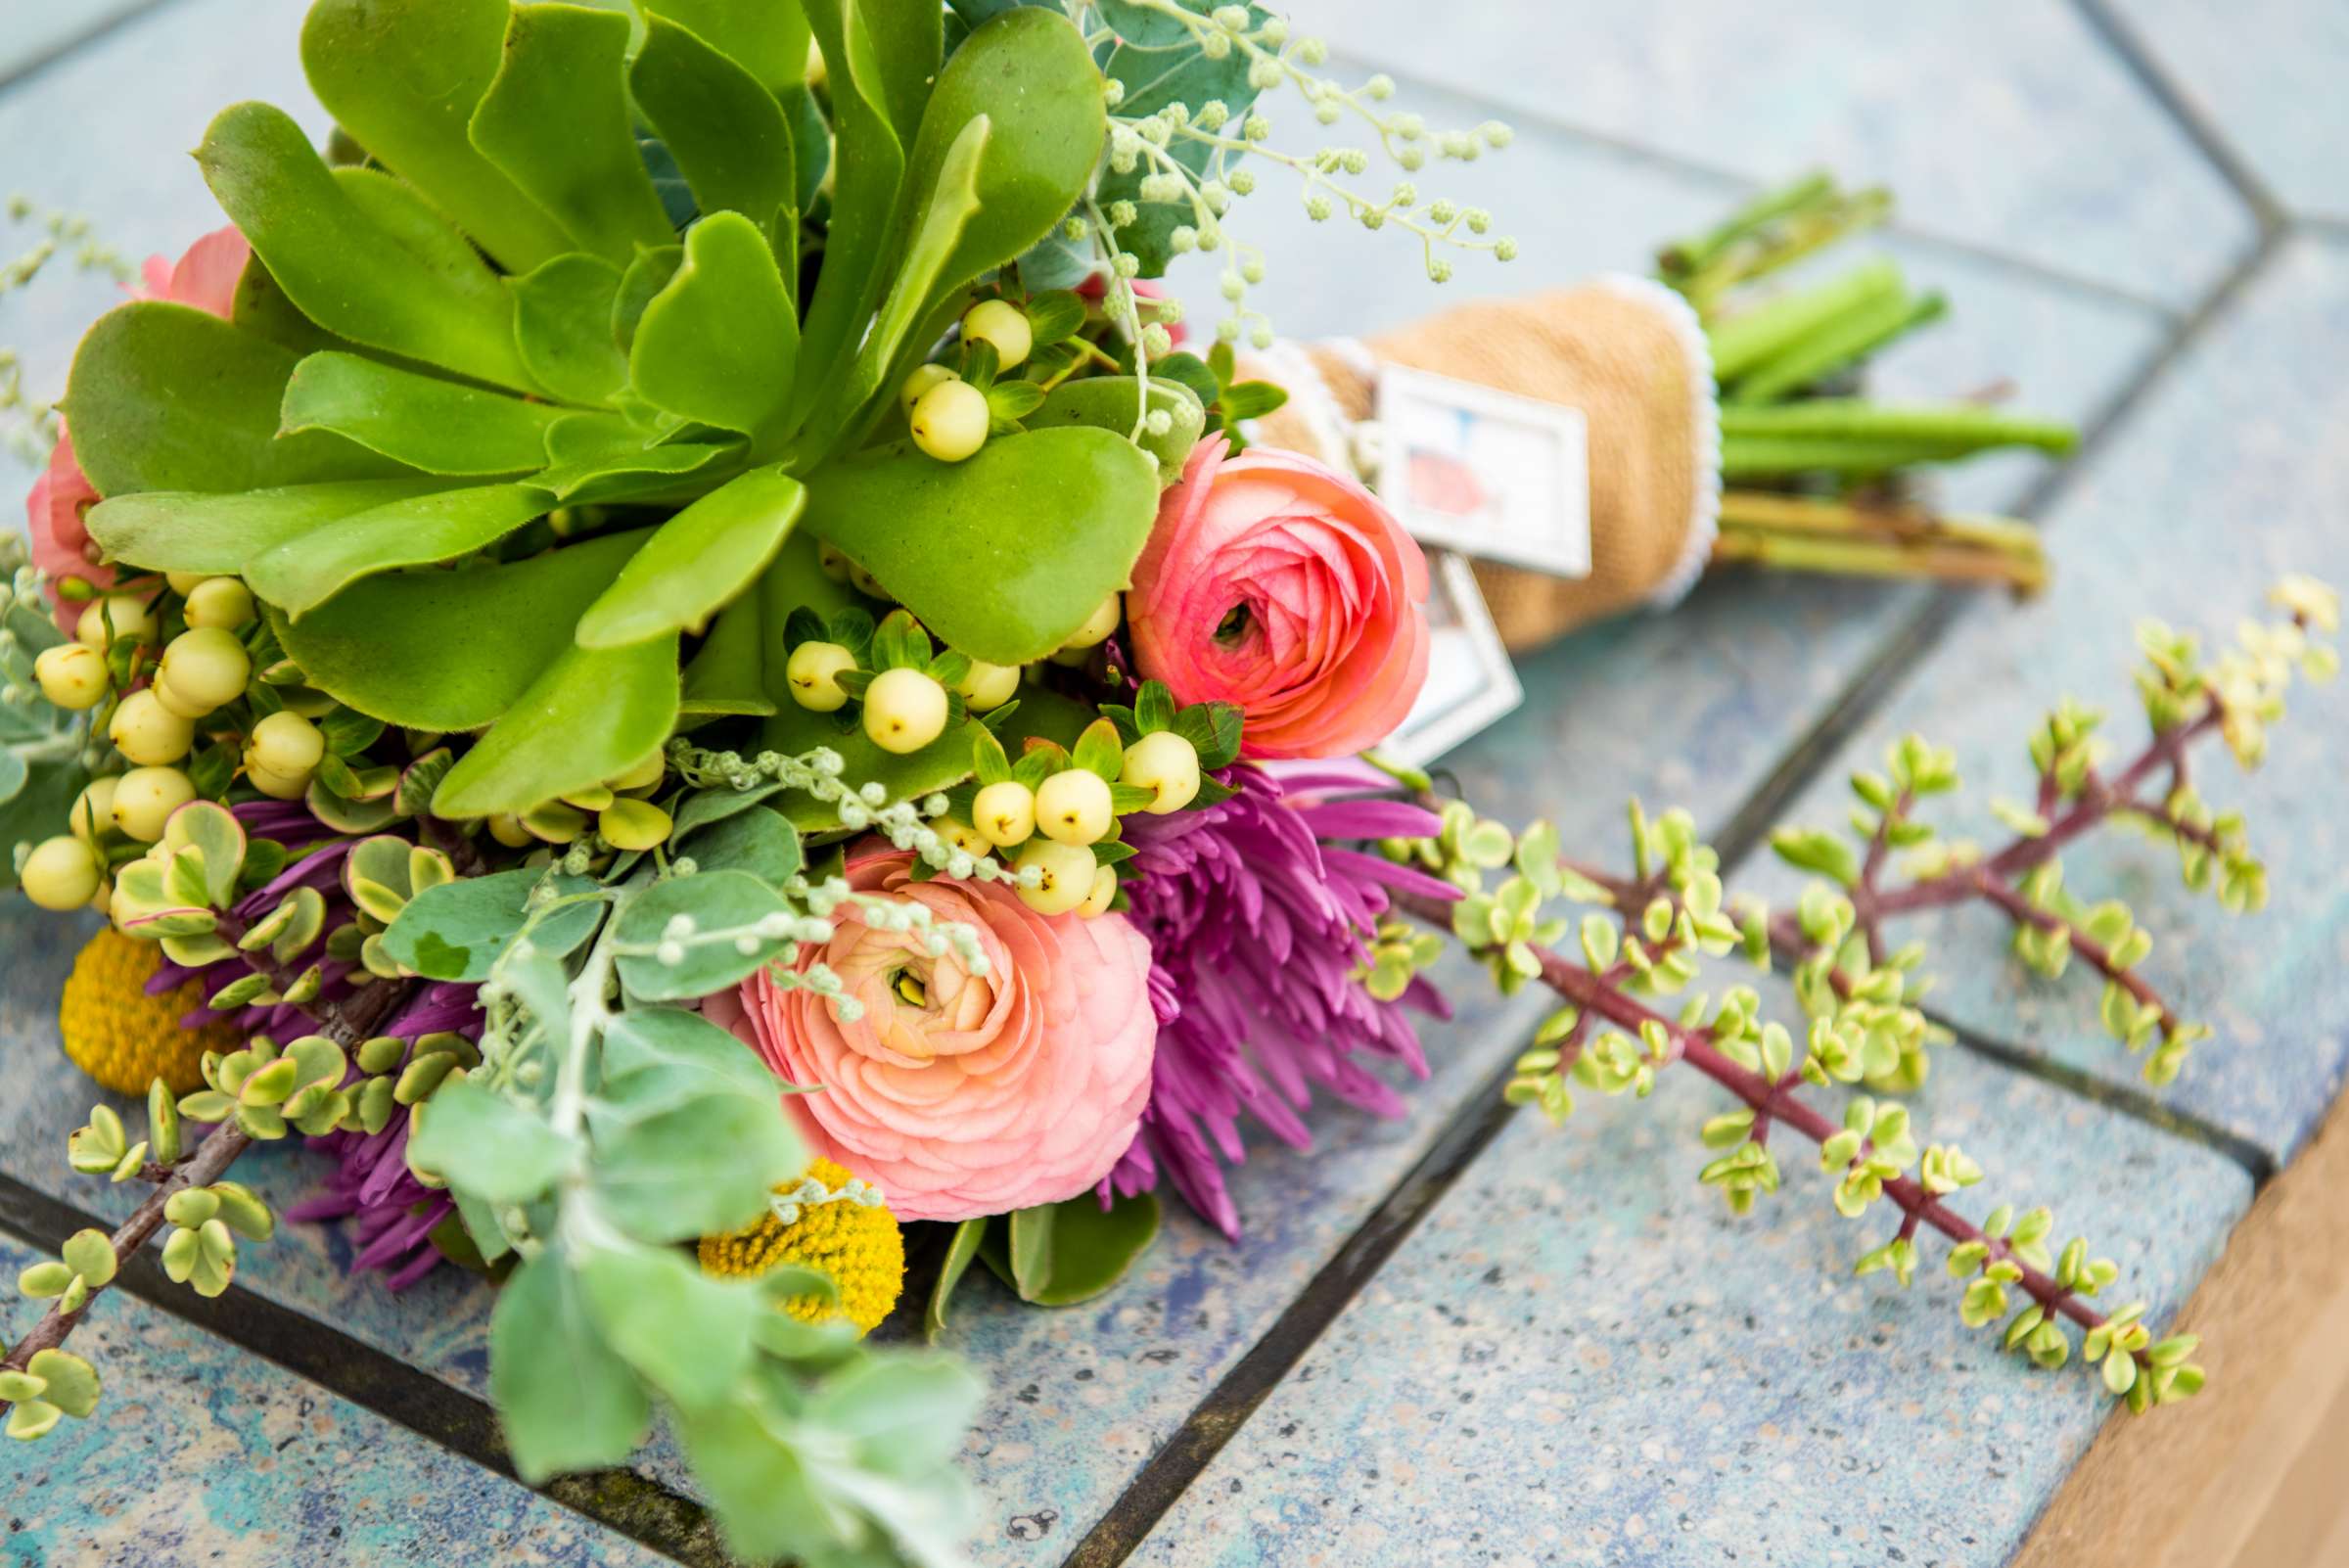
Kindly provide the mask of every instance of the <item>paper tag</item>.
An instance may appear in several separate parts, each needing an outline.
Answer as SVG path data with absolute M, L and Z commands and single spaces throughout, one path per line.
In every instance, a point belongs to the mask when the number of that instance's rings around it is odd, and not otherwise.
M 1379 473 L 1375 489 L 1408 531 L 1421 541 L 1564 577 L 1586 577 L 1591 570 L 1587 420 L 1582 410 L 1388 362 L 1380 366 L 1377 396 Z
M 1466 558 L 1442 550 L 1430 555 L 1430 597 L 1426 608 L 1430 630 L 1428 673 L 1420 694 L 1401 726 L 1377 750 L 1410 766 L 1422 767 L 1517 708 L 1524 693 Z

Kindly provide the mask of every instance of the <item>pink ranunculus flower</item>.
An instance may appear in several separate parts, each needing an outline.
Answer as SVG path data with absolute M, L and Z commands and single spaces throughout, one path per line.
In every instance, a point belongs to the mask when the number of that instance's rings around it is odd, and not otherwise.
M 77 464 L 69 435 L 62 433 L 46 468 L 26 500 L 31 562 L 55 582 L 70 575 L 103 588 L 115 581 L 113 569 L 98 560 L 84 522 L 86 512 L 100 497 Z M 143 265 L 143 285 L 126 290 L 134 300 L 159 300 L 187 305 L 226 319 L 230 315 L 235 290 L 251 253 L 248 242 L 232 225 L 202 237 L 174 263 L 158 254 Z M 80 604 L 56 597 L 59 624 L 70 633 L 81 612 Z
M 1149 945 L 1121 914 L 1044 916 L 1029 909 L 1006 884 L 910 879 L 911 855 L 875 843 L 852 854 L 846 875 L 852 888 L 925 904 L 936 920 L 973 926 L 989 962 L 985 976 L 973 975 L 952 953 L 933 958 L 922 935 L 869 925 L 852 903 L 834 910 L 835 936 L 803 960 L 826 962 L 863 1010 L 855 1023 L 842 1023 L 835 1005 L 806 989 L 781 990 L 761 971 L 733 991 L 705 999 L 704 1012 L 753 1046 L 783 1080 L 816 1089 L 783 1101 L 814 1151 L 878 1185 L 899 1219 L 955 1221 L 1067 1199 L 1092 1187 L 1114 1167 L 1134 1137 L 1149 1091 L 1157 1024 L 1148 993 Z
M 1181 481 L 1164 496 L 1153 533 L 1135 568 L 1127 613 L 1136 664 L 1143 675 L 1163 680 L 1181 704 L 1221 700 L 1244 711 L 1243 752 L 1260 759 L 1330 758 L 1376 745 L 1405 717 L 1425 679 L 1430 636 L 1424 610 L 1430 580 L 1423 553 L 1382 503 L 1359 483 L 1311 458 L 1258 445 L 1233 458 L 1220 436 L 1194 449 Z

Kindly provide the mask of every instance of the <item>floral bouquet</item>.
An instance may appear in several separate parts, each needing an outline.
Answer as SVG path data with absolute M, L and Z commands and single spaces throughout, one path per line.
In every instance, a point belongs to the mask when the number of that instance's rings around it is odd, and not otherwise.
M 1545 825 L 1515 833 L 1370 752 L 1412 707 L 1428 662 L 1427 563 L 1377 496 L 1345 472 L 1246 438 L 1283 393 L 1238 373 L 1233 344 L 1272 341 L 1244 293 L 1263 261 L 1225 223 L 1261 168 L 1301 179 L 1310 203 L 1507 258 L 1485 214 L 1356 189 L 1366 152 L 1280 150 L 1259 96 L 1293 90 L 1322 126 L 1354 118 L 1407 171 L 1499 146 L 1500 127 L 1441 134 L 1317 73 L 1323 49 L 1258 8 L 1164 0 L 639 0 L 632 10 L 501 0 L 318 0 L 301 37 L 309 80 L 341 128 L 325 153 L 268 105 L 222 112 L 197 157 L 230 221 L 89 329 L 7 600 L 0 821 L 34 903 L 107 913 L 59 1008 L 65 1052 L 109 1090 L 145 1097 L 143 1133 L 105 1102 L 65 1141 L 74 1170 L 153 1189 L 116 1232 L 82 1231 L 19 1281 L 46 1310 L 0 1362 L 10 1436 L 30 1440 L 98 1407 L 100 1373 L 64 1343 L 127 1256 L 157 1238 L 168 1276 L 216 1296 L 278 1218 L 229 1172 L 253 1143 L 306 1138 L 333 1173 L 299 1219 L 346 1218 L 393 1287 L 447 1260 L 496 1278 L 489 1385 L 518 1469 L 532 1481 L 623 1460 L 663 1407 L 733 1550 L 816 1564 L 958 1561 L 966 1499 L 950 1467 L 977 1385 L 947 1355 L 862 1339 L 898 1306 L 912 1250 L 933 1338 L 973 1261 L 1047 1307 L 1097 1296 L 1154 1238 L 1162 1181 L 1226 1233 L 1243 1118 L 1299 1144 L 1316 1094 L 1401 1115 L 1387 1065 L 1425 1072 L 1412 1017 L 1445 1007 L 1421 972 L 1452 937 L 1508 991 L 1539 982 L 1561 997 L 1506 1090 L 1552 1115 L 1687 1065 L 1728 1091 L 1700 1175 L 1741 1212 L 1776 1187 L 1787 1136 L 1814 1142 L 1843 1213 L 1893 1212 L 1899 1228 L 1859 1261 L 1909 1281 L 1925 1230 L 1948 1236 L 1965 1315 L 2043 1366 L 2079 1353 L 2137 1409 L 2193 1393 L 2192 1345 L 2095 1303 L 2117 1271 L 2037 1208 L 1965 1219 L 1953 1197 L 1984 1174 L 1894 1102 L 1930 1069 L 1918 951 L 1883 940 L 1896 915 L 1975 900 L 2003 911 L 2030 962 L 2102 973 L 2108 1024 L 2165 1079 L 2199 1032 L 2134 972 L 2149 944 L 2125 907 L 2064 891 L 2056 850 L 2122 819 L 2174 846 L 2188 883 L 2251 907 L 2265 886 L 2240 825 L 2186 783 L 2188 749 L 2218 734 L 2248 763 L 2295 669 L 2329 670 L 2330 593 L 2287 583 L 2283 618 L 2213 662 L 2178 633 L 2146 632 L 2146 750 L 2108 771 L 2092 715 L 2067 706 L 2031 738 L 2038 796 L 2003 850 L 1937 845 L 1917 804 L 1956 783 L 1946 755 L 1918 741 L 1856 781 L 1859 839 L 1788 830 L 1778 849 L 1821 880 L 1791 911 L 1729 897 L 1684 813 L 1634 814 L 1629 874 L 1567 858 Z M 1180 309 L 1142 283 L 1187 250 L 1229 254 L 1237 305 L 1204 357 L 1177 350 Z M 1793 976 L 1793 1025 L 1746 984 L 1669 1000 L 1734 951 Z

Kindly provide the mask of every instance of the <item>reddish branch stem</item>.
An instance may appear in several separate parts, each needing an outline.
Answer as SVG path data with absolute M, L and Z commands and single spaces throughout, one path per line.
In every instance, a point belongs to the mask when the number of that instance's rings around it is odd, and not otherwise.
M 1646 1007 L 1588 969 L 1536 945 L 1543 984 L 1577 1006 L 1636 1037 L 1644 1026 L 1654 1024 L 1666 1031 L 1674 1055 L 1728 1090 L 1754 1111 L 1758 1127 L 1766 1120 L 1794 1130 L 1821 1146 L 1842 1130 L 1784 1084 L 1775 1084 L 1720 1053 L 1707 1037 Z M 1978 1242 L 1987 1247 L 1987 1261 L 2006 1260 L 2022 1272 L 2016 1283 L 2045 1311 L 2063 1315 L 2088 1330 L 2101 1326 L 2107 1320 L 2076 1294 L 2014 1255 L 2004 1240 L 1994 1239 L 1907 1176 L 1884 1180 L 1883 1191 L 1904 1214 L 1903 1235 L 1911 1235 L 1919 1224 L 1929 1224 L 1956 1244 Z M 1393 895 L 1397 907 L 1429 924 L 1449 929 L 1451 904 L 1426 895 L 1401 891 Z

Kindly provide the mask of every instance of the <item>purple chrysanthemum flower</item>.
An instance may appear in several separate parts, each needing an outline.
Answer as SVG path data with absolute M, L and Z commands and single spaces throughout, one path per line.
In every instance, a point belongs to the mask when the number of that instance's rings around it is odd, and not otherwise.
M 1456 898 L 1451 885 L 1334 841 L 1430 836 L 1439 828 L 1435 815 L 1407 803 L 1361 797 L 1391 784 L 1376 773 L 1336 765 L 1269 772 L 1243 763 L 1226 776 L 1239 793 L 1218 806 L 1163 817 L 1136 815 L 1124 819 L 1138 877 L 1128 884 L 1131 920 L 1153 945 L 1152 998 L 1161 1024 L 1143 1130 L 1104 1186 L 1123 1195 L 1154 1186 L 1160 1166 L 1194 1210 L 1235 1239 L 1241 1226 L 1221 1167 L 1245 1159 L 1236 1120 L 1243 1109 L 1285 1143 L 1310 1149 L 1312 1136 L 1302 1117 L 1316 1084 L 1350 1104 L 1388 1117 L 1404 1114 L 1402 1097 L 1362 1064 L 1365 1056 L 1395 1060 L 1422 1079 L 1428 1070 L 1405 1005 L 1443 1018 L 1450 1013 L 1436 989 L 1417 978 L 1398 1002 L 1380 1002 L 1357 980 L 1392 887 Z
M 386 1272 L 391 1289 L 402 1289 L 425 1276 L 442 1258 L 428 1235 L 454 1208 L 446 1193 L 428 1188 L 407 1170 L 404 1157 L 408 1120 L 403 1108 L 380 1133 L 337 1132 L 307 1139 L 308 1147 L 333 1156 L 337 1164 L 324 1192 L 290 1208 L 287 1218 L 303 1222 L 353 1217 L 359 1244 L 351 1268 Z M 266 916 L 297 886 L 315 887 L 328 901 L 328 930 L 345 922 L 352 912 L 342 883 L 343 864 L 355 839 L 334 836 L 299 802 L 244 802 L 231 808 L 249 833 L 297 846 L 295 857 L 268 883 L 243 897 L 232 911 L 248 922 Z M 439 1032 L 477 1036 L 481 1022 L 476 986 L 442 983 L 425 986 L 379 1032 L 410 1039 Z M 317 1020 L 303 1007 L 281 1003 L 242 1008 L 235 1021 L 248 1032 L 283 1039 L 317 1030 Z M 244 976 L 252 966 L 239 954 L 197 971 L 165 961 L 146 989 L 160 993 L 198 978 L 208 994 Z M 321 958 L 321 999 L 340 999 L 370 978 L 353 963 Z M 201 1007 L 180 1021 L 194 1028 L 219 1016 Z

